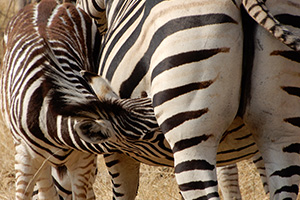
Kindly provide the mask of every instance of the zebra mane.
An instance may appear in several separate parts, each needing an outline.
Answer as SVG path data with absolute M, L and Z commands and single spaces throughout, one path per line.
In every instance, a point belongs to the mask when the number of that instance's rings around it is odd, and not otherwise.
M 95 102 L 99 101 L 92 89 L 89 85 L 80 74 L 79 72 L 75 70 L 70 67 L 66 70 L 61 65 L 57 59 L 48 42 L 44 39 L 45 47 L 45 57 L 48 61 L 43 68 L 45 79 L 43 83 L 43 86 L 47 94 L 43 94 L 48 98 L 49 105 L 49 109 L 56 114 L 63 115 L 83 117 L 90 116 L 91 113 L 95 113 Z

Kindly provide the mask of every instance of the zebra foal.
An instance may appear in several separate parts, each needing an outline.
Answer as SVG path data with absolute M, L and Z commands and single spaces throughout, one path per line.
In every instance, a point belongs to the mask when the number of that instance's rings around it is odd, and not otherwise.
M 94 59 L 97 52 L 97 48 L 92 48 L 96 42 L 98 37 L 97 30 L 88 15 L 70 3 L 59 5 L 53 0 L 44 0 L 39 3 L 28 5 L 12 19 L 6 29 L 4 38 L 5 50 L 1 72 L 1 110 L 5 121 L 13 136 L 16 152 L 15 156 L 16 184 L 16 199 L 31 199 L 33 188 L 36 182 L 39 190 L 38 199 L 59 199 L 51 174 L 51 166 L 58 167 L 63 165 L 67 167 L 72 187 L 72 199 L 81 199 L 94 198 L 94 194 L 86 194 L 94 181 L 96 162 L 95 152 L 109 153 L 111 149 L 117 151 L 123 148 L 130 151 L 130 142 L 137 140 L 148 132 L 156 131 L 157 127 L 150 99 L 120 100 L 116 99 L 116 95 L 108 92 L 108 86 L 104 85 L 103 95 L 98 98 L 80 72 L 82 70 L 95 71 Z M 81 140 L 80 136 L 84 137 L 87 135 L 105 141 L 112 141 L 105 146 L 99 147 Z M 138 130 L 131 128 L 133 127 L 139 126 Z

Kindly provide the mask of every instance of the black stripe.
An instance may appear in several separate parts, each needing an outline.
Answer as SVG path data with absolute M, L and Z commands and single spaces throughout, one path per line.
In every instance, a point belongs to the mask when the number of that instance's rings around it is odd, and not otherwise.
M 222 136 L 222 139 L 221 137 L 220 144 L 223 140 L 224 141 L 225 138 L 229 135 L 238 131 L 244 127 L 246 125 L 243 124 L 239 126 L 230 130 L 226 131 L 225 132 Z M 235 138 L 235 140 L 242 140 L 239 138 Z
M 208 140 L 212 135 L 201 135 L 201 136 L 189 138 L 190 139 L 183 139 L 175 143 L 173 149 L 173 153 L 176 153 L 177 152 L 193 146 L 195 146 L 203 142 L 204 141 Z
M 288 177 L 290 177 L 294 175 L 300 175 L 300 166 L 292 165 L 294 166 L 287 167 L 287 168 L 276 171 L 272 174 L 270 175 L 273 176 Z
M 258 153 L 259 152 L 257 149 L 256 151 L 251 153 L 245 154 L 242 156 L 236 157 L 231 159 L 221 160 L 217 160 L 217 164 L 222 164 L 230 162 L 230 163 L 235 162 L 239 160 L 241 160 L 248 157 L 252 156 Z
M 189 160 L 191 161 L 187 161 L 177 164 L 175 167 L 175 173 L 179 173 L 188 171 L 193 170 L 214 170 L 216 166 L 212 165 L 205 160 Z
M 293 153 L 297 153 L 300 154 L 300 144 L 298 143 L 294 143 L 288 146 L 283 148 L 283 152 Z
M 217 48 L 215 49 L 210 49 L 194 51 L 186 52 L 174 55 L 171 56 L 166 58 L 157 65 L 154 69 L 151 76 L 151 82 L 158 75 L 163 72 L 172 68 L 177 67 L 181 65 L 199 61 L 207 59 L 221 52 L 229 52 L 230 48 Z
M 282 89 L 288 93 L 288 94 L 293 95 L 300 97 L 300 88 L 298 87 L 283 87 L 285 86 L 281 87 Z
M 121 84 L 120 93 L 120 98 L 129 98 L 135 88 L 139 83 L 148 71 L 150 66 L 150 61 L 152 56 L 154 52 L 163 40 L 168 36 L 182 30 L 194 28 L 213 24 L 228 23 L 238 23 L 230 17 L 226 15 L 222 14 L 209 14 L 205 15 L 191 16 L 183 17 L 171 20 L 163 26 L 158 29 L 154 34 L 147 50 L 144 55 L 139 62 L 138 62 L 129 78 Z M 115 70 L 111 70 L 111 66 L 115 66 L 117 68 L 118 63 L 111 63 L 108 74 L 106 78 L 111 81 L 113 74 Z
M 296 28 L 300 28 L 300 16 L 298 16 L 287 14 L 279 14 L 274 16 L 279 22 L 283 24 L 292 26 Z
M 146 155 L 151 155 L 149 156 L 159 158 L 163 157 L 165 159 L 173 161 L 173 157 L 169 156 L 172 154 L 166 154 L 162 152 L 160 146 L 155 143 L 152 142 L 154 141 L 149 141 L 151 142 L 146 142 L 136 143 L 135 146 L 139 148 L 140 151 Z M 169 151 L 167 152 L 171 153 L 171 151 L 172 150 L 168 149 Z M 162 133 L 161 135 L 163 135 Z M 164 146 L 163 148 L 165 148 Z
M 261 155 L 258 159 L 254 160 L 253 159 L 253 163 L 256 163 L 263 160 L 262 156 Z
M 284 119 L 284 121 L 289 123 L 295 126 L 300 127 L 300 117 L 296 117 L 292 118 L 288 118 Z
M 192 182 L 181 184 L 179 186 L 180 191 L 186 191 L 204 189 L 211 187 L 213 187 L 217 186 L 217 181 L 194 181 L 196 182 Z M 207 197 L 206 199 L 208 199 Z
M 242 137 L 236 138 L 234 139 L 237 140 L 243 140 L 252 136 L 252 133 L 249 133 L 249 134 Z
M 156 107 L 166 102 L 167 101 L 172 100 L 172 99 L 190 92 L 207 88 L 215 81 L 212 80 L 208 80 L 208 81 L 199 82 L 195 83 L 192 83 L 174 88 L 169 89 L 156 93 L 153 97 L 153 107 Z
M 93 7 L 99 12 L 103 12 L 106 10 L 104 9 L 103 9 L 98 5 L 96 0 L 92 0 Z M 86 2 L 88 2 L 87 0 Z
M 109 173 L 112 178 L 112 179 L 118 177 L 119 177 L 120 173 L 113 173 L 109 172 Z
M 182 124 L 187 121 L 194 119 L 196 119 L 200 117 L 208 112 L 208 108 L 204 108 L 204 109 L 193 111 L 188 111 L 180 113 L 177 114 L 165 120 L 160 126 L 164 134 L 176 127 Z
M 123 185 L 119 184 L 117 184 L 112 181 L 113 182 L 113 186 L 114 188 L 118 188 Z
M 219 196 L 218 192 L 212 192 L 214 193 L 210 193 L 204 196 L 199 197 L 194 199 L 195 200 L 205 200 L 210 199 L 215 197 L 219 197 Z
M 56 179 L 53 178 L 54 183 L 55 185 L 59 190 L 60 191 L 64 192 L 65 194 L 70 195 L 72 194 L 72 191 L 70 191 L 61 186 L 60 183 L 57 182 Z
M 275 195 L 278 194 L 283 193 L 281 192 L 294 193 L 297 195 L 298 195 L 299 189 L 300 188 L 296 185 L 292 185 L 290 186 L 284 186 L 281 188 L 275 191 Z M 290 198 L 286 198 L 283 200 L 293 200 Z
M 250 144 L 246 146 L 245 146 L 235 149 L 228 150 L 224 151 L 221 151 L 217 153 L 218 155 L 221 154 L 225 154 L 230 153 L 239 152 L 250 147 L 254 146 L 256 144 L 254 142 Z
M 111 80 L 113 75 L 118 65 L 119 64 L 129 48 L 135 43 L 137 39 L 140 34 L 142 26 L 146 17 L 144 15 L 144 17 L 137 27 L 133 32 L 115 55 L 110 64 L 106 77 L 110 82 Z M 105 56 L 103 59 L 103 64 L 105 64 L 109 55 L 111 55 L 111 51 L 113 50 L 114 46 L 124 34 L 127 30 L 137 19 L 142 13 L 143 9 L 143 7 L 141 7 L 133 16 L 132 18 L 128 19 L 128 21 L 123 27 L 116 35 L 111 42 L 111 44 L 108 48 L 106 46 L 107 45 L 103 44 L 101 50 L 100 55 L 103 55 L 102 51 L 103 51 L 105 46 L 106 48 L 107 48 L 106 52 Z M 110 33 L 109 31 L 105 37 L 105 41 L 109 41 L 114 32 L 115 31 L 111 31 Z M 99 74 L 102 75 L 103 73 L 104 67 L 100 65 L 100 69 Z
M 272 55 L 281 56 L 295 62 L 300 63 L 300 53 L 296 51 L 285 51 L 275 50 L 277 51 L 273 51 L 273 52 L 269 54 Z
M 114 161 L 107 162 L 105 163 L 108 168 L 109 168 L 119 163 L 119 160 L 112 160 Z
M 119 197 L 125 196 L 124 195 L 124 194 L 116 192 L 114 188 L 113 189 L 114 196 Z
M 159 151 L 157 150 L 159 153 L 161 149 L 162 150 L 166 151 L 170 153 L 172 153 L 171 149 L 169 148 L 164 144 L 165 138 L 163 134 L 158 134 L 155 139 L 150 140 L 150 144 L 153 145 L 151 144 L 155 144 L 156 147 L 157 145 L 160 150 Z M 150 139 L 145 139 L 145 137 L 141 140 L 148 140 Z M 151 139 L 153 137 L 152 135 Z M 148 135 L 147 133 L 146 136 Z

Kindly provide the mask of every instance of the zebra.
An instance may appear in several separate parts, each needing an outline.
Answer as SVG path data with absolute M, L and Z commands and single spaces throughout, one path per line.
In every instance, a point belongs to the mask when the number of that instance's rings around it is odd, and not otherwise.
M 285 198 L 296 199 L 299 189 L 299 165 L 300 161 L 299 156 L 299 113 L 295 110 L 299 109 L 299 92 L 300 83 L 297 75 L 300 65 L 299 56 L 299 52 L 294 51 L 281 44 L 267 34 L 261 27 L 257 27 L 253 34 L 255 38 L 253 56 L 253 66 L 250 78 L 250 85 L 249 96 L 251 96 L 245 109 L 244 119 L 253 134 L 259 148 L 262 153 L 267 171 L 268 182 L 270 183 L 270 197 L 274 199 L 283 199 Z M 285 1 L 279 0 L 277 1 L 266 1 L 266 4 L 276 19 L 300 36 L 299 1 Z
M 104 21 L 102 19 L 104 18 L 105 19 L 104 17 L 106 16 L 102 17 L 104 16 L 102 15 L 101 17 L 97 17 L 93 16 L 91 16 L 98 19 L 96 20 L 101 20 Z M 100 21 L 100 24 L 99 21 L 97 22 L 99 26 L 99 24 L 101 25 L 98 27 L 101 27 L 104 23 Z M 90 11 L 89 13 L 91 15 L 92 15 Z M 224 169 L 221 171 L 224 172 Z M 104 13 L 102 11 L 102 14 Z M 106 31 L 106 26 L 105 29 Z M 104 30 L 102 29 L 101 29 L 100 30 Z M 101 10 L 103 11 L 105 10 Z M 97 12 L 97 11 L 96 10 L 96 12 Z M 102 31 L 102 32 L 103 32 L 104 31 Z M 56 177 L 57 177 L 57 176 L 56 175 Z M 70 193 L 70 192 L 69 191 L 69 193 Z
M 272 1 L 253 1 L 168 1 L 98 1 L 92 3 L 98 3 L 101 14 L 106 8 L 107 30 L 102 43 L 98 73 L 106 78 L 121 98 L 148 96 L 152 98 L 154 108 L 157 120 L 174 154 L 176 178 L 183 197 L 187 199 L 208 198 L 218 198 L 215 167 L 217 147 L 223 133 L 235 118 L 240 105 L 243 120 L 253 133 L 255 140 L 258 144 L 264 159 L 267 158 L 266 168 L 270 182 L 270 192 L 271 198 L 281 199 L 286 198 L 296 198 L 298 191 L 298 176 L 294 171 L 299 167 L 297 129 L 297 117 L 289 117 L 282 119 L 271 114 L 277 115 L 273 106 L 271 112 L 265 111 L 261 105 L 262 98 L 254 98 L 256 90 L 263 92 L 266 88 L 258 89 L 261 81 L 253 71 L 248 77 L 243 77 L 243 81 L 251 81 L 249 87 L 242 90 L 242 103 L 240 103 L 240 94 L 242 74 L 242 63 L 258 55 L 262 55 L 261 48 L 257 43 L 254 49 L 255 56 L 251 49 L 246 49 L 248 36 L 242 28 L 241 5 L 260 26 L 251 30 L 269 31 L 273 36 L 265 33 L 264 38 L 272 38 L 272 48 L 278 45 L 279 51 L 273 52 L 272 56 L 277 55 L 282 55 L 282 49 L 286 48 L 279 40 L 294 50 L 290 54 L 298 55 L 299 47 L 299 39 L 294 28 L 287 29 L 275 18 L 269 13 L 292 12 L 295 16 L 288 16 L 297 21 L 297 9 L 300 5 L 295 1 Z M 280 90 L 285 92 L 286 102 L 293 97 L 293 105 L 297 105 L 297 88 L 287 80 Z M 269 118 L 279 120 L 276 133 L 270 141 L 270 129 L 261 123 Z M 134 165 L 134 161 L 125 161 L 124 155 L 113 155 L 105 157 L 108 161 L 121 160 L 121 164 Z M 271 55 L 266 54 L 252 65 L 256 70 L 265 68 L 259 66 L 258 62 Z M 284 126 L 282 137 L 287 138 L 290 134 L 293 139 L 282 139 L 279 131 Z M 262 111 L 265 118 L 260 121 L 255 119 Z M 129 179 L 130 175 L 122 172 L 123 180 Z M 279 113 L 284 112 L 286 108 L 276 104 L 277 108 L 281 108 Z M 273 160 L 280 154 L 281 161 Z M 290 152 L 291 158 L 283 155 Z M 122 170 L 120 166 L 114 166 L 118 170 Z M 271 105 L 273 99 L 266 101 Z M 260 109 L 253 106 L 254 101 Z M 274 148 L 268 149 L 269 143 Z M 275 145 L 280 140 L 280 146 Z M 292 113 L 296 111 L 287 110 Z M 206 152 L 201 154 L 195 152 Z M 267 11 L 272 8 L 271 12 Z
M 15 145 L 16 199 L 28 199 L 32 196 L 33 187 L 36 183 L 39 190 L 38 199 L 59 199 L 51 174 L 51 166 L 59 168 L 65 166 L 72 184 L 72 191 L 71 198 L 76 199 L 93 199 L 94 195 L 87 192 L 94 182 L 96 163 L 96 153 L 123 152 L 140 152 L 133 144 L 142 137 L 157 131 L 158 129 L 152 106 L 151 99 L 145 98 L 123 100 L 117 99 L 103 80 L 102 95 L 97 97 L 88 83 L 85 73 L 80 70 L 94 71 L 94 57 L 97 53 L 97 48 L 93 48 L 98 36 L 96 27 L 86 13 L 69 3 L 59 5 L 53 0 L 44 0 L 39 3 L 27 6 L 14 17 L 7 26 L 4 39 L 5 49 L 1 71 L 1 110 L 6 123 L 12 133 Z M 102 146 L 84 142 L 81 138 L 87 138 L 102 139 Z

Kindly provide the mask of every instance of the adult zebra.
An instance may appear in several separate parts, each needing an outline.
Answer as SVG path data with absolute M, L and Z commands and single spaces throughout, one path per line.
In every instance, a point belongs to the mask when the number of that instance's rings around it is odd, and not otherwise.
M 27 199 L 31 198 L 34 183 L 38 183 L 39 199 L 59 199 L 51 174 L 51 165 L 56 167 L 63 165 L 67 167 L 72 185 L 72 199 L 82 199 L 93 198 L 93 194 L 87 194 L 87 190 L 92 184 L 94 180 L 96 162 L 94 153 L 107 153 L 114 151 L 136 152 L 140 153 L 139 149 L 133 145 L 139 138 L 158 130 L 150 99 L 118 100 L 116 95 L 112 93 L 107 83 L 102 81 L 102 93 L 98 98 L 84 78 L 88 77 L 86 73 L 80 75 L 80 69 L 94 71 L 93 55 L 98 49 L 93 49 L 97 36 L 97 29 L 87 14 L 70 3 L 59 5 L 53 0 L 45 0 L 37 4 L 29 5 L 19 12 L 10 22 L 5 33 L 5 51 L 1 73 L 1 111 L 6 122 L 13 135 L 16 151 L 15 159 L 16 179 L 16 199 Z M 110 141 L 101 146 L 84 142 L 79 136 L 84 138 L 86 134 L 105 141 Z
M 241 2 L 232 0 L 222 1 L 135 1 L 100 1 L 99 6 L 101 14 L 106 9 L 108 30 L 103 42 L 99 73 L 110 81 L 114 90 L 118 92 L 122 98 L 142 96 L 146 94 L 152 97 L 156 117 L 174 153 L 176 178 L 183 196 L 187 199 L 208 198 L 218 197 L 215 170 L 217 146 L 222 134 L 233 120 L 238 110 L 241 78 L 243 32 L 240 11 Z M 279 106 L 293 99 L 293 105 L 297 108 L 297 87 L 294 87 L 296 80 L 284 80 L 286 86 L 278 87 L 278 82 L 271 81 L 263 88 L 258 84 L 267 78 L 253 72 L 246 80 L 251 80 L 250 86 L 251 90 L 243 90 L 247 98 L 242 103 L 247 103 L 244 115 L 247 123 L 254 134 L 259 146 L 267 160 L 268 175 L 272 183 L 270 189 L 272 199 L 295 198 L 298 192 L 299 177 L 293 169 L 298 169 L 299 165 L 298 149 L 299 144 L 297 116 L 294 108 Z M 249 14 L 260 24 L 276 37 L 292 48 L 299 50 L 299 39 L 281 26 L 279 22 L 266 12 L 264 1 L 243 1 L 244 6 Z M 300 4 L 296 1 L 275 1 L 273 5 L 267 1 L 267 6 L 272 8 L 272 12 L 291 12 L 296 15 Z M 272 107 L 271 111 L 265 111 L 262 98 L 256 95 L 265 91 L 269 88 L 281 88 L 272 90 L 276 96 L 285 90 L 281 103 L 274 101 L 274 96 L 267 92 L 267 106 Z M 274 38 L 271 47 L 281 49 L 272 55 L 280 55 L 285 47 Z M 252 57 L 254 53 L 245 48 L 244 61 Z M 278 68 L 270 72 L 284 73 L 284 65 L 280 64 Z M 255 71 L 264 70 L 256 60 L 255 64 Z M 256 55 L 262 55 L 257 44 L 255 51 Z M 275 131 L 270 127 L 277 120 Z M 291 17 L 298 20 L 297 17 L 284 15 L 284 19 Z M 278 154 L 282 160 L 278 161 L 274 160 Z M 279 113 L 289 116 L 282 119 Z M 133 161 L 128 161 L 127 165 L 134 165 Z M 293 66 L 293 71 L 297 71 L 297 66 Z M 265 54 L 260 60 L 264 60 L 265 56 L 271 57 Z M 280 107 L 279 111 L 275 111 L 275 107 Z M 273 38 L 266 34 L 265 38 Z M 266 118 L 266 113 L 272 114 Z M 246 34 L 245 44 L 248 38 Z M 268 149 L 269 143 L 272 148 Z

